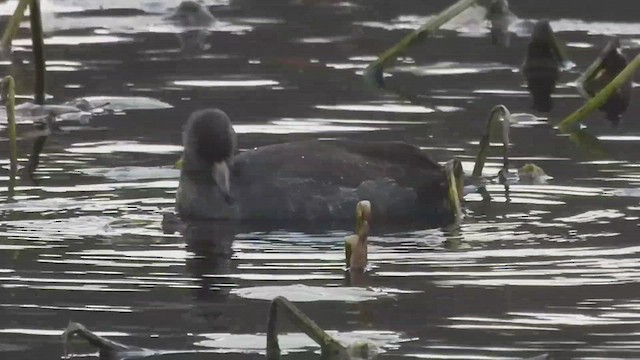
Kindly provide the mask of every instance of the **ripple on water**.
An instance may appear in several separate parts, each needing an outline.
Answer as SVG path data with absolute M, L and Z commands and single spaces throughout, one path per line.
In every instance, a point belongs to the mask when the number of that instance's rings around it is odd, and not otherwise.
M 66 149 L 66 152 L 82 154 L 108 154 L 120 152 L 131 153 L 169 154 L 174 154 L 182 152 L 183 146 L 163 144 L 146 144 L 133 141 L 101 141 L 99 142 L 77 143 Z
M 283 296 L 293 302 L 339 301 L 350 302 L 358 302 L 374 300 L 379 298 L 392 297 L 397 290 L 380 288 L 368 289 L 356 287 L 327 287 L 309 286 L 301 284 L 294 284 L 296 285 L 245 287 L 231 290 L 231 293 L 243 298 L 265 300 L 271 301 L 276 296 Z
M 518 68 L 513 66 L 497 63 L 468 63 L 446 62 L 439 62 L 431 65 L 411 66 L 402 66 L 394 67 L 392 71 L 411 73 L 420 76 L 455 75 L 484 73 L 496 71 L 508 71 L 517 72 Z
M 263 354 L 266 335 L 217 333 L 199 335 L 208 339 L 196 342 L 195 345 L 210 348 L 225 350 L 225 352 L 258 353 Z M 365 340 L 373 343 L 380 348 L 394 349 L 398 347 L 399 343 L 409 341 L 400 334 L 393 332 L 376 330 L 343 332 L 329 330 L 325 331 L 344 345 L 348 345 Z M 291 353 L 307 351 L 311 348 L 316 348 L 319 346 L 305 334 L 299 333 L 285 333 L 278 336 L 279 343 L 281 350 Z

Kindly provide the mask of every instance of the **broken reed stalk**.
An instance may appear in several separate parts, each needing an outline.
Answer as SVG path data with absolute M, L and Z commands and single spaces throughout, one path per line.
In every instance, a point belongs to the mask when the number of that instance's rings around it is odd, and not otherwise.
M 491 132 L 496 121 L 502 120 L 503 161 L 503 169 L 508 169 L 509 165 L 508 151 L 509 149 L 510 113 L 508 109 L 503 105 L 496 105 L 491 111 L 486 126 L 485 132 L 481 138 L 479 146 L 481 146 L 476 157 L 475 165 L 472 174 L 473 177 L 480 177 L 485 164 L 490 145 Z
M 335 360 L 349 360 L 347 349 L 329 335 L 299 309 L 285 298 L 279 295 L 271 302 L 269 310 L 267 329 L 267 343 L 266 356 L 267 360 L 280 360 L 280 350 L 278 341 L 277 322 L 278 307 L 284 312 L 292 323 L 293 323 L 316 343 L 321 346 L 321 358 Z
M 558 128 L 563 132 L 570 133 L 573 126 L 581 122 L 591 113 L 602 106 L 614 92 L 618 90 L 623 84 L 631 79 L 637 69 L 640 68 L 640 55 L 637 55 L 616 77 L 593 97 L 582 106 L 564 119 L 558 124 Z
M 461 162 L 457 159 L 452 159 L 445 165 L 445 169 L 448 185 L 448 195 L 450 206 L 454 215 L 454 223 L 457 224 L 461 221 L 463 215 L 461 203 L 461 199 L 462 183 L 464 176 Z
M 30 0 L 30 20 L 32 39 L 32 48 L 34 59 L 35 73 L 34 96 L 34 103 L 40 105 L 44 105 L 45 101 L 45 74 L 46 68 L 44 54 L 44 38 L 40 6 L 39 0 Z M 40 136 L 34 140 L 33 146 L 26 169 L 28 175 L 32 178 L 40 160 L 40 155 L 47 140 L 47 136 Z
M 443 25 L 469 7 L 477 3 L 478 0 L 460 0 L 431 19 L 425 24 L 413 32 L 404 37 L 401 41 L 391 48 L 387 50 L 375 61 L 366 68 L 364 74 L 366 80 L 380 86 L 384 85 L 383 76 L 383 71 L 384 67 L 396 59 L 400 54 L 404 52 L 415 43 L 420 40 L 431 35 Z
M 7 56 L 11 53 L 12 43 L 13 39 L 17 33 L 20 24 L 24 16 L 25 11 L 31 0 L 20 0 L 17 5 L 13 15 L 9 19 L 6 27 L 2 37 L 0 41 L 0 50 L 2 51 L 3 55 Z
M 591 98 L 584 87 L 584 83 L 589 79 L 602 63 L 604 58 L 611 50 L 620 46 L 619 38 L 614 38 L 604 48 L 601 53 L 587 69 L 583 73 L 576 81 L 577 89 L 581 96 L 583 96 L 586 100 Z
M 2 96 L 5 102 L 8 127 L 7 129 L 10 145 L 10 164 L 11 176 L 13 177 L 17 171 L 18 167 L 17 152 L 17 138 L 15 113 L 15 83 L 12 76 L 7 76 L 2 79 L 3 96 Z
M 18 170 L 17 147 L 16 115 L 15 106 L 15 83 L 12 76 L 7 76 L 2 79 L 2 97 L 5 103 L 7 119 L 7 129 L 10 146 L 10 172 L 8 190 L 8 200 L 12 201 L 15 192 L 16 176 Z

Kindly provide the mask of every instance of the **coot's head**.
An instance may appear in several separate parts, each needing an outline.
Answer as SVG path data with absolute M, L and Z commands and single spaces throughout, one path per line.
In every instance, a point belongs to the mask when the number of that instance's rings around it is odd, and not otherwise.
M 183 144 L 184 148 L 183 165 L 184 170 L 210 170 L 216 163 L 229 162 L 235 151 L 236 147 L 236 134 L 232 126 L 229 118 L 222 110 L 216 109 L 204 109 L 192 113 L 187 121 L 183 135 Z
M 198 2 L 189 0 L 187 1 L 182 1 L 173 13 L 167 18 L 182 26 L 206 26 L 210 24 L 215 20 L 213 16 L 205 6 Z

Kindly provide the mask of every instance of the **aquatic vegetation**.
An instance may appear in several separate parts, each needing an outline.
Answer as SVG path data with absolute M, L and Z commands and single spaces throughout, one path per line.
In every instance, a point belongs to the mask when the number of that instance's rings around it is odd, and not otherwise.
M 626 67 L 605 86 L 600 90 L 582 106 L 564 119 L 557 125 L 559 129 L 564 132 L 571 133 L 574 126 L 582 121 L 595 110 L 601 107 L 622 87 L 630 80 L 638 68 L 640 68 L 640 55 L 637 55 Z
M 358 341 L 346 347 L 341 344 L 323 330 L 293 304 L 283 297 L 279 296 L 272 301 L 269 310 L 269 315 L 267 325 L 267 352 L 266 356 L 267 360 L 277 360 L 281 359 L 280 348 L 278 342 L 277 322 L 279 309 L 285 313 L 290 321 L 317 343 L 321 348 L 320 359 L 332 360 L 370 359 L 376 356 L 378 352 L 377 345 L 367 341 Z
M 17 5 L 15 12 L 9 22 L 1 40 L 2 52 L 6 57 L 10 53 L 11 43 L 28 4 L 30 11 L 30 20 L 32 40 L 32 48 L 34 59 L 35 72 L 34 93 L 34 102 L 40 105 L 44 105 L 45 99 L 45 73 L 46 69 L 44 55 L 44 38 L 39 0 L 21 0 Z M 25 169 L 27 176 L 32 177 L 35 170 L 39 162 L 40 154 L 46 141 L 47 135 L 37 137 L 33 145 L 33 150 L 29 158 L 29 161 Z
M 15 85 L 13 77 L 7 76 L 2 79 L 2 99 L 6 106 L 6 111 L 8 127 L 7 130 L 10 143 L 10 170 L 9 193 L 9 199 L 13 196 L 14 189 L 18 167 L 18 160 L 17 140 L 15 112 Z
M 406 36 L 395 45 L 387 50 L 366 68 L 364 74 L 365 80 L 370 83 L 380 87 L 384 87 L 383 69 L 392 62 L 400 55 L 419 42 L 431 36 L 442 26 L 464 11 L 472 6 L 482 6 L 487 9 L 486 14 L 491 25 L 492 39 L 493 43 L 500 43 L 508 45 L 508 37 L 503 33 L 508 31 L 508 27 L 514 16 L 510 11 L 506 0 L 460 0 L 455 3 L 443 11 L 416 30 Z
M 346 266 L 349 270 L 358 271 L 364 271 L 368 262 L 367 238 L 370 230 L 371 214 L 371 205 L 369 201 L 364 200 L 359 202 L 356 207 L 356 221 L 355 234 L 345 238 L 345 252 Z
M 582 96 L 588 99 L 593 97 L 616 77 L 628 64 L 628 60 L 621 51 L 619 38 L 610 41 L 599 56 L 576 81 L 578 90 Z M 627 79 L 617 90 L 613 92 L 603 105 L 598 109 L 606 113 L 606 118 L 616 126 L 620 123 L 621 114 L 625 112 L 628 107 L 630 100 L 632 87 L 632 83 L 631 79 Z
M 558 49 L 557 41 L 548 20 L 541 20 L 536 23 L 527 49 L 527 53 L 522 68 L 522 72 L 526 80 L 528 88 L 532 96 L 533 100 L 532 108 L 538 111 L 545 112 L 549 112 L 553 106 L 551 95 L 554 91 L 559 77 L 563 62 L 563 58 Z
M 20 0 L 17 5 L 13 15 L 9 19 L 6 27 L 2 37 L 0 41 L 0 53 L 1 57 L 9 57 L 12 51 L 12 41 L 16 34 L 18 30 L 21 21 L 24 16 L 25 11 L 31 0 Z
M 503 105 L 498 105 L 492 109 L 486 123 L 485 131 L 480 140 L 479 149 L 472 174 L 473 177 L 481 177 L 490 146 L 490 137 L 496 122 L 501 120 L 502 126 L 501 131 L 503 146 L 503 168 L 508 170 L 509 164 L 509 160 L 508 156 L 509 152 L 509 146 L 510 120 L 511 115 L 508 109 Z
M 86 340 L 93 346 L 99 349 L 100 359 L 113 359 L 136 358 L 140 358 L 147 357 L 154 354 L 153 351 L 142 348 L 125 345 L 103 337 L 96 334 L 87 329 L 85 326 L 79 323 L 70 322 L 63 333 L 64 358 L 68 358 L 69 352 L 69 343 L 74 336 L 80 337 Z

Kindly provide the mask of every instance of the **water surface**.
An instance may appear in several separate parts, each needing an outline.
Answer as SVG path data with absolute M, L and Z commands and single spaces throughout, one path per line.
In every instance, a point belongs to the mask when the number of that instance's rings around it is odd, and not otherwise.
M 445 30 L 401 58 L 386 80 L 392 89 L 413 96 L 413 101 L 368 87 L 359 75 L 370 60 L 449 3 L 445 1 L 321 1 L 249 0 L 205 1 L 218 21 L 208 28 L 188 32 L 162 20 L 178 1 L 102 1 L 50 0 L 43 3 L 48 61 L 47 92 L 56 104 L 87 95 L 97 104 L 109 98 L 110 110 L 94 115 L 89 125 L 57 134 L 48 141 L 36 184 L 20 180 L 11 199 L 6 172 L 0 180 L 0 357 L 10 359 L 60 359 L 62 330 L 71 319 L 123 343 L 163 350 L 163 359 L 256 359 L 264 349 L 268 300 L 278 295 L 286 295 L 322 326 L 347 343 L 364 337 L 378 343 L 387 359 L 514 359 L 550 351 L 561 359 L 612 359 L 640 357 L 640 247 L 637 242 L 640 190 L 638 104 L 632 103 L 620 129 L 610 129 L 602 114 L 593 114 L 586 129 L 601 139 L 609 154 L 606 159 L 593 159 L 550 126 L 583 103 L 571 85 L 613 34 L 625 39 L 627 57 L 635 56 L 640 38 L 639 6 L 630 0 L 610 6 L 594 0 L 511 1 L 518 16 L 510 49 L 493 48 L 486 30 L 479 26 Z M 178 174 L 173 166 L 180 155 L 180 128 L 191 111 L 206 106 L 220 107 L 233 119 L 242 149 L 285 141 L 316 138 L 408 141 L 424 148 L 439 162 L 458 156 L 470 173 L 479 137 L 490 107 L 502 103 L 519 115 L 511 136 L 514 166 L 534 161 L 554 178 L 547 185 L 488 186 L 494 201 L 484 204 L 476 194 L 467 197 L 467 215 L 459 231 L 426 228 L 420 225 L 374 226 L 370 247 L 371 270 L 363 277 L 351 279 L 343 273 L 342 237 L 351 231 L 351 224 L 199 224 L 182 233 L 164 234 L 161 228 L 162 212 L 172 209 Z M 577 66 L 562 75 L 551 114 L 530 114 L 530 100 L 519 71 L 525 51 L 530 21 L 548 17 Z M 0 68 L 16 77 L 19 95 L 31 96 L 30 43 L 26 31 L 16 41 L 16 61 L 0 63 Z M 283 323 L 281 345 L 288 358 L 313 359 L 318 348 L 290 325 Z M 501 163 L 497 150 L 485 168 L 485 175 L 496 175 Z M 0 14 L 9 14 L 15 0 L 0 7 Z M 92 359 L 92 351 L 79 346 L 79 352 Z M 20 143 L 23 159 L 31 145 Z

